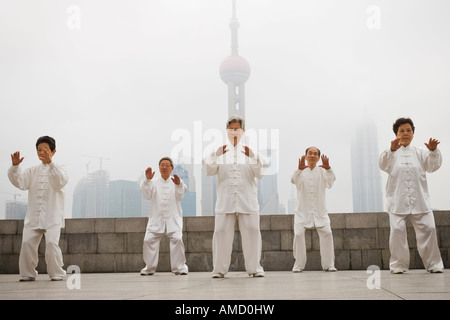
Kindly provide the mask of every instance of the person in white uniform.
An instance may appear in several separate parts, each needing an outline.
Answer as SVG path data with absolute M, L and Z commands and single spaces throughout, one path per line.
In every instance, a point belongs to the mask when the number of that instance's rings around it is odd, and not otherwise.
M 379 157 L 379 168 L 389 174 L 386 189 L 387 207 L 390 223 L 390 231 L 389 246 L 391 254 L 390 261 L 390 271 L 395 274 L 401 274 L 407 271 L 409 267 L 410 257 L 406 228 L 406 221 L 410 219 L 415 231 L 418 251 L 426 270 L 432 273 L 442 273 L 444 268 L 438 245 L 434 216 L 431 209 L 426 174 L 434 172 L 440 168 L 442 161 L 442 156 L 438 147 L 439 141 L 432 138 L 425 144 L 426 148 L 419 148 L 411 145 L 414 136 L 415 128 L 411 118 L 398 118 L 393 125 L 393 130 L 396 136 L 391 142 L 390 148 L 382 152 Z
M 213 278 L 222 278 L 228 273 L 231 260 L 232 248 L 234 236 L 234 226 L 237 219 L 242 241 L 242 247 L 245 263 L 246 272 L 251 276 L 258 277 L 264 277 L 264 270 L 260 263 L 262 246 L 259 211 L 257 179 L 262 178 L 263 173 L 267 166 L 267 161 L 258 153 L 253 152 L 247 145 L 242 144 L 241 140 L 245 130 L 244 118 L 233 116 L 226 122 L 228 144 L 221 146 L 203 159 L 203 165 L 208 176 L 217 175 L 217 198 L 215 210 L 215 226 L 213 236 L 212 252 L 213 256 L 213 270 L 211 274 Z
M 332 232 L 330 225 L 330 221 L 326 207 L 326 200 L 325 198 L 326 188 L 331 188 L 335 180 L 335 175 L 329 164 L 329 160 L 327 156 L 321 155 L 320 150 L 315 147 L 309 147 L 299 161 L 298 167 L 294 172 L 290 181 L 297 187 L 297 200 L 294 221 L 294 230 L 293 253 L 295 261 L 292 272 L 303 272 L 307 261 L 305 235 L 306 229 L 315 228 L 319 236 L 321 263 L 323 270 L 328 271 L 337 271 L 334 265 L 334 246 Z M 322 159 L 322 165 L 316 166 L 320 159 Z M 304 164 L 306 159 L 308 165 Z
M 184 244 L 182 238 L 182 227 L 183 223 L 181 202 L 187 189 L 185 183 L 176 174 L 171 178 L 171 173 L 174 167 L 171 158 L 165 157 L 159 161 L 159 169 L 161 176 L 158 178 L 154 178 L 155 172 L 150 167 L 145 170 L 145 178 L 141 184 L 141 190 L 144 197 L 151 201 L 149 217 L 143 244 L 143 258 L 146 265 L 141 271 L 141 275 L 153 275 L 156 271 L 158 263 L 160 242 L 164 235 L 168 236 L 170 243 L 170 257 L 171 271 L 177 275 L 188 275 L 188 266 L 186 265 L 185 250 Z
M 51 280 L 55 281 L 62 280 L 66 273 L 63 269 L 63 256 L 59 245 L 60 231 L 64 226 L 65 219 L 64 208 L 65 197 L 63 188 L 68 183 L 68 175 L 64 165 L 56 164 L 52 159 L 56 151 L 56 142 L 51 136 L 41 136 L 36 143 L 37 154 L 41 163 L 23 171 L 20 166 L 24 158 L 18 151 L 11 155 L 12 165 L 8 171 L 8 178 L 14 186 L 22 190 L 28 190 L 28 206 L 25 218 L 19 262 L 20 281 L 34 281 L 38 273 L 36 269 L 38 262 L 38 247 L 44 234 L 45 236 L 45 259 L 47 266 L 47 272 Z

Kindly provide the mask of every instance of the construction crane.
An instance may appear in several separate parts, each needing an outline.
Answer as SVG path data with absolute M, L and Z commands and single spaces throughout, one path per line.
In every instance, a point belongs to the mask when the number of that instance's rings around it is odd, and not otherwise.
M 89 155 L 85 155 L 85 154 L 81 156 L 92 158 L 96 158 L 100 160 L 100 170 L 102 170 L 102 164 L 103 160 L 111 160 L 110 158 L 99 156 Z M 86 165 L 87 167 L 87 171 L 88 169 L 88 167 L 90 162 Z
M 17 196 L 21 196 L 21 194 L 14 192 L 10 192 L 0 191 L 0 193 L 9 194 L 14 196 L 14 202 L 18 201 L 17 200 Z

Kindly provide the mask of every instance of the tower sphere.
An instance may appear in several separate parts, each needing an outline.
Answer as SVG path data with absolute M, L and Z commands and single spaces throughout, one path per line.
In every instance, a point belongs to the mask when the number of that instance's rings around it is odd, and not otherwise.
M 220 65 L 219 73 L 222 80 L 226 83 L 232 82 L 238 85 L 245 83 L 248 79 L 250 75 L 250 65 L 247 60 L 240 56 L 233 55 L 224 59 Z

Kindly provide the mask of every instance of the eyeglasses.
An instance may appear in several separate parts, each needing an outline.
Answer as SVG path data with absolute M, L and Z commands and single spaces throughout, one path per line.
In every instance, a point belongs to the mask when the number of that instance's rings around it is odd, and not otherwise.
M 228 132 L 233 133 L 233 132 L 240 133 L 244 130 L 240 128 L 237 129 L 227 129 Z

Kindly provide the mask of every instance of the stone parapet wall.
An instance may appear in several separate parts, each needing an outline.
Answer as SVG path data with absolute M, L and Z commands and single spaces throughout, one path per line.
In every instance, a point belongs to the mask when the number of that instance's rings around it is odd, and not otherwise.
M 66 226 L 61 232 L 60 246 L 63 252 L 65 267 L 76 265 L 84 273 L 139 272 L 143 267 L 142 250 L 147 218 L 93 218 L 91 219 L 66 219 Z M 389 269 L 389 219 L 387 213 L 330 213 L 335 249 L 335 265 L 338 270 L 361 270 L 375 264 L 382 269 Z M 261 215 L 262 253 L 261 264 L 266 271 L 291 271 L 294 261 L 292 252 L 293 238 L 293 214 L 283 215 Z M 212 239 L 214 228 L 214 217 L 184 217 L 183 236 L 186 252 L 187 265 L 191 271 L 212 271 Z M 0 273 L 18 273 L 18 262 L 22 238 L 23 220 L 0 220 Z M 450 211 L 435 211 L 438 241 L 445 268 L 450 268 Z M 305 270 L 321 270 L 319 244 L 319 237 L 314 229 L 306 231 L 306 240 L 308 261 Z M 238 226 L 236 227 L 230 271 L 245 271 L 244 263 Z M 414 229 L 408 222 L 408 240 L 411 251 L 410 269 L 423 268 L 422 262 L 417 252 Z M 162 238 L 160 249 L 159 263 L 157 271 L 164 272 L 170 271 L 169 242 L 166 236 Z M 39 247 L 39 263 L 37 269 L 39 273 L 47 273 L 44 258 L 45 244 L 43 240 Z

